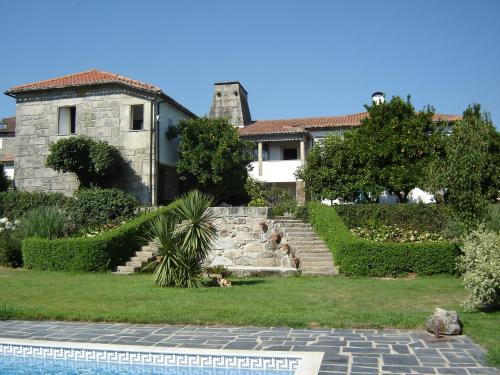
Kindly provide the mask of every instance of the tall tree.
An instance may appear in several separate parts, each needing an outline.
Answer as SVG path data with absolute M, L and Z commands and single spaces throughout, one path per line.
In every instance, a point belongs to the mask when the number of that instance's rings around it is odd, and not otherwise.
M 331 135 L 326 138 L 322 144 L 314 147 L 308 154 L 306 164 L 297 171 L 297 177 L 304 180 L 307 192 L 313 197 L 311 198 L 320 200 L 327 199 L 333 200 L 339 198 L 345 201 L 353 201 L 357 195 L 357 191 L 360 187 L 360 179 L 359 172 L 361 167 L 358 155 L 352 147 L 352 143 L 350 140 L 351 133 L 347 133 L 344 139 L 336 135 Z
M 446 156 L 437 165 L 434 169 L 436 174 L 433 187 L 442 189 L 446 192 L 445 199 L 452 207 L 466 229 L 470 229 L 476 226 L 483 217 L 488 200 L 497 198 L 500 187 L 500 159 L 499 134 L 495 129 L 488 115 L 481 113 L 480 105 L 476 104 L 468 108 L 463 115 L 463 119 L 456 124 L 446 144 Z
M 363 120 L 359 129 L 353 134 L 351 147 L 358 153 L 362 166 L 360 182 L 365 191 L 377 196 L 386 189 L 391 193 L 397 195 L 401 202 L 406 202 L 408 194 L 412 189 L 423 184 L 425 168 L 433 154 L 433 141 L 435 126 L 433 121 L 434 111 L 430 106 L 417 113 L 410 101 L 410 97 L 405 101 L 399 97 L 395 96 L 388 102 L 366 106 L 369 116 Z
M 225 119 L 213 119 L 204 117 L 195 119 L 184 120 L 179 123 L 178 130 L 180 136 L 179 153 L 179 160 L 177 164 L 177 171 L 180 179 L 185 189 L 198 189 L 213 196 L 218 200 L 222 200 L 232 203 L 237 203 L 245 194 L 244 186 L 248 175 L 248 167 L 252 157 L 246 151 L 251 146 L 239 138 L 238 129 L 232 125 Z

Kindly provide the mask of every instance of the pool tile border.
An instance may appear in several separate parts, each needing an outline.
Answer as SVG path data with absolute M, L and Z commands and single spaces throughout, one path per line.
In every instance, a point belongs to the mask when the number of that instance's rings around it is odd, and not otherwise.
M 0 338 L 0 354 L 18 356 L 24 356 L 65 360 L 88 361 L 129 364 L 139 364 L 164 366 L 223 368 L 253 370 L 267 370 L 294 371 L 294 375 L 307 375 L 318 374 L 324 354 L 320 352 L 303 352 L 259 351 L 237 350 L 156 347 L 146 346 L 48 341 L 21 339 Z

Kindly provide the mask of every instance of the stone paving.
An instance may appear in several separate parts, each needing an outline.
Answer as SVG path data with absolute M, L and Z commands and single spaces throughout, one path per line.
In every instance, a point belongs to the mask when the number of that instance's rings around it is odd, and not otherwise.
M 499 370 L 485 366 L 484 361 L 485 350 L 475 344 L 468 336 L 456 336 L 445 342 L 429 342 L 422 338 L 430 336 L 423 331 L 405 330 L 337 329 L 309 329 L 199 326 L 140 325 L 128 324 L 43 321 L 0 321 L 0 337 L 47 340 L 173 347 L 224 349 L 291 351 L 317 351 L 325 353 L 319 375 L 418 374 L 499 375 Z

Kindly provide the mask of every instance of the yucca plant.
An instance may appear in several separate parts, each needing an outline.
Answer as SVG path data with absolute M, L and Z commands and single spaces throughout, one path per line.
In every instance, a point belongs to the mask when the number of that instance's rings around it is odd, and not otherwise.
M 216 230 L 212 223 L 216 217 L 213 211 L 209 209 L 214 201 L 211 197 L 197 191 L 193 191 L 179 199 L 171 210 L 153 220 L 150 225 L 148 236 L 158 250 L 160 261 L 153 274 L 156 286 L 195 287 L 202 287 L 202 275 L 204 263 L 216 235 Z

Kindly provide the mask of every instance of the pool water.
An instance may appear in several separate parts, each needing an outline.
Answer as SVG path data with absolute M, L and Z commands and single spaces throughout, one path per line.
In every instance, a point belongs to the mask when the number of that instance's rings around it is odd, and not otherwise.
M 125 364 L 105 362 L 81 361 L 52 359 L 44 358 L 3 355 L 0 354 L 0 374 L 3 375 L 116 375 L 151 375 L 155 374 L 170 375 L 293 375 L 293 371 L 261 370 L 251 370 L 191 367 L 177 366 L 160 366 L 133 364 Z

